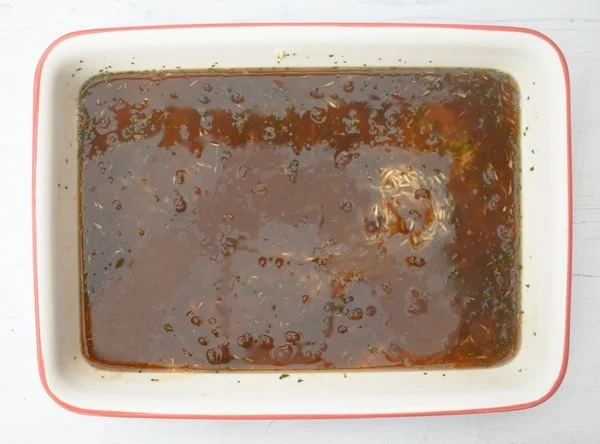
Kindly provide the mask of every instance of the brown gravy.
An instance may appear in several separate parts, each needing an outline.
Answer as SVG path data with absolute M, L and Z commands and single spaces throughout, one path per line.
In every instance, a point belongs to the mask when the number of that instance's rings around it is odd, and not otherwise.
M 519 248 L 518 89 L 510 77 L 492 70 L 358 70 L 166 72 L 124 73 L 92 79 L 82 91 L 80 101 L 83 350 L 90 361 L 107 367 L 206 369 L 429 367 L 480 367 L 501 363 L 515 354 L 519 330 L 520 252 Z

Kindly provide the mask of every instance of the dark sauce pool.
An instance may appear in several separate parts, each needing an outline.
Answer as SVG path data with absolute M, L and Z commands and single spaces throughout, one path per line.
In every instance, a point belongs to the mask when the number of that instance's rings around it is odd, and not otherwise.
M 113 74 L 90 80 L 80 94 L 83 351 L 92 362 L 106 367 L 208 369 L 431 367 L 482 367 L 500 363 L 513 357 L 518 343 L 520 271 L 519 228 L 518 89 L 510 77 L 490 70 L 361 70 L 162 72 Z

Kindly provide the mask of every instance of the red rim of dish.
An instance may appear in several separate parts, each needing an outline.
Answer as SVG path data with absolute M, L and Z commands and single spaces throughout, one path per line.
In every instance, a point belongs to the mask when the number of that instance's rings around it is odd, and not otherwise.
M 570 327 L 571 281 L 572 257 L 572 182 L 571 137 L 570 78 L 566 60 L 558 45 L 546 35 L 538 31 L 520 27 L 487 25 L 415 23 L 355 22 L 338 23 L 334 22 L 304 22 L 288 23 L 266 22 L 264 23 L 227 23 L 166 25 L 91 29 L 72 32 L 62 36 L 50 44 L 39 59 L 34 76 L 33 105 L 32 170 L 32 212 L 33 268 L 36 339 L 38 370 L 42 385 L 52 400 L 67 410 L 79 414 L 112 417 L 191 419 L 304 419 L 365 418 L 427 416 L 485 413 L 520 410 L 534 407 L 548 400 L 557 390 L 563 381 L 568 363 Z M 567 161 L 568 224 L 567 273 L 565 332 L 562 363 L 556 379 L 547 393 L 538 399 L 524 403 L 487 408 L 414 412 L 403 412 L 352 414 L 273 414 L 249 415 L 170 414 L 87 409 L 68 404 L 56 396 L 51 390 L 47 381 L 41 345 L 39 313 L 37 261 L 36 218 L 36 170 L 40 81 L 44 63 L 53 49 L 66 40 L 83 35 L 123 31 L 196 28 L 273 27 L 277 26 L 296 27 L 342 27 L 437 28 L 508 32 L 529 34 L 542 40 L 553 48 L 559 58 L 562 67 L 566 89 Z

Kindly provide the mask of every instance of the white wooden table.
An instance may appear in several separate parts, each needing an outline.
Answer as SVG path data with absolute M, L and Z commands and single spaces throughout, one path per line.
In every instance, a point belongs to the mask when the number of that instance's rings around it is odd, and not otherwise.
M 178 6 L 166 6 L 157 0 L 0 0 L 0 189 L 6 193 L 0 212 L 0 395 L 0 443 L 39 442 L 52 438 L 64 443 L 172 443 L 179 438 L 184 442 L 271 442 L 275 443 L 328 442 L 526 442 L 537 443 L 600 442 L 598 417 L 600 398 L 600 352 L 600 225 L 600 97 L 600 3 L 595 0 L 498 0 L 491 2 L 480 0 L 299 0 L 254 1 L 200 0 L 180 1 Z M 45 47 L 58 36 L 75 29 L 112 26 L 227 21 L 349 21 L 462 22 L 506 24 L 536 28 L 552 37 L 562 48 L 570 65 L 572 84 L 574 199 L 574 236 L 572 338 L 569 368 L 564 383 L 552 399 L 531 410 L 501 414 L 401 419 L 314 421 L 180 421 L 112 419 L 77 416 L 56 406 L 45 394 L 39 382 L 35 360 L 32 281 L 30 202 L 32 87 L 34 67 Z

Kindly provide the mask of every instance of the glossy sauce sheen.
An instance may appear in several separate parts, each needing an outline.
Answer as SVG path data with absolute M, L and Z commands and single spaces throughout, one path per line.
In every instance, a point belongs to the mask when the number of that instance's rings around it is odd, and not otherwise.
M 518 91 L 512 80 L 501 72 L 478 70 L 366 70 L 161 72 L 114 74 L 90 80 L 80 98 L 82 263 L 84 354 L 94 363 L 108 367 L 207 369 L 430 367 L 479 367 L 501 363 L 515 354 L 519 330 L 520 254 L 519 246 Z

